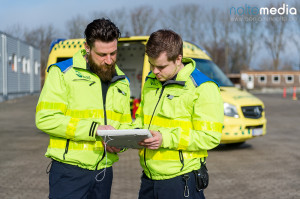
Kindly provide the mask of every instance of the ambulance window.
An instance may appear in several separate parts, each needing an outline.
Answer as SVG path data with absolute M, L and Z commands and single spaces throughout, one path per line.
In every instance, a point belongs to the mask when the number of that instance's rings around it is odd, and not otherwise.
M 230 80 L 215 63 L 209 60 L 201 59 L 194 58 L 195 62 L 196 62 L 196 66 L 199 71 L 203 73 L 207 76 L 212 79 L 220 85 L 218 86 L 225 86 L 230 87 L 234 86 L 232 82 Z
M 56 63 L 63 61 L 64 61 L 71 58 L 72 57 L 58 57 Z

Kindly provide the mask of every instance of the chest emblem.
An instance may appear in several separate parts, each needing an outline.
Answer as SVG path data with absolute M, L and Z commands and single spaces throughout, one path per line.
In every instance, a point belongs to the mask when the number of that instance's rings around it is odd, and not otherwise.
M 78 77 L 90 80 L 92 78 L 90 76 L 86 76 L 82 75 L 82 73 L 78 71 L 75 71 L 75 72 Z

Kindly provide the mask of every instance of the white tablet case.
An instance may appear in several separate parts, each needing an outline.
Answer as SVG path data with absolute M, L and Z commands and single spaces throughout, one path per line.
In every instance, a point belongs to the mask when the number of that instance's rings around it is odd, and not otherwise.
M 130 129 L 128 130 L 97 130 L 97 135 L 102 137 L 105 142 L 106 142 L 108 146 L 113 146 L 119 148 L 129 148 L 138 149 L 143 148 L 142 146 L 138 145 L 138 142 L 142 141 L 147 138 L 151 138 L 153 136 L 152 135 L 148 129 Z

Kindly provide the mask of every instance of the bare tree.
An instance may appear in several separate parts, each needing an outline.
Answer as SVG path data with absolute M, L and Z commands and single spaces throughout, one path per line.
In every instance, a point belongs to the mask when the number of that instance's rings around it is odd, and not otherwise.
M 230 46 L 233 47 L 231 44 L 232 44 L 232 42 L 230 38 L 230 36 L 232 32 L 232 26 L 235 24 L 232 24 L 230 20 L 230 16 L 228 12 L 223 12 L 219 15 L 220 17 L 221 24 L 221 29 L 219 29 L 224 31 L 220 31 L 221 38 L 220 39 L 224 46 L 224 51 L 225 49 L 224 56 L 224 62 L 223 64 L 224 68 L 224 72 L 227 74 L 234 71 L 230 71 L 229 64 L 229 60 L 230 54 L 232 51 L 230 50 Z
M 240 60 L 241 58 L 240 65 L 241 63 L 240 68 L 242 70 L 248 70 L 250 66 L 250 64 L 255 53 L 254 54 L 256 46 L 257 47 L 260 40 L 261 33 L 261 29 L 260 27 L 261 23 L 259 20 L 259 16 L 255 15 L 248 15 L 241 17 L 242 21 L 237 21 L 236 23 L 237 27 L 236 28 L 238 31 L 235 33 L 238 34 L 240 45 L 239 44 L 240 56 Z
M 295 34 L 294 37 L 292 37 L 293 42 L 297 49 L 299 55 L 300 53 L 300 39 L 298 34 Z M 298 65 L 298 70 L 300 71 L 300 58 L 298 55 L 298 58 L 299 60 L 296 61 Z M 300 31 L 300 27 L 299 25 L 299 29 Z
M 46 26 L 41 26 L 25 32 L 24 35 L 25 41 L 30 44 L 34 46 L 39 47 L 41 50 L 41 62 L 40 60 L 41 66 L 41 82 L 43 86 L 44 76 L 45 76 L 44 73 L 47 66 L 47 61 L 49 53 L 49 49 L 51 42 L 55 39 L 57 32 L 53 27 L 52 25 L 44 25 Z
M 183 38 L 184 39 L 195 43 L 199 45 L 200 44 L 204 43 L 204 36 L 203 25 L 204 27 L 203 18 L 203 12 L 204 12 L 198 4 L 188 4 L 190 5 L 184 4 L 180 4 L 171 7 L 168 12 L 159 11 L 164 14 L 163 15 L 162 19 L 161 17 L 161 22 L 164 28 L 166 28 L 171 29 L 180 34 Z
M 298 53 L 299 55 L 300 53 L 300 38 L 299 34 L 300 28 L 300 14 L 298 13 L 295 17 L 294 15 L 295 22 L 296 20 L 295 26 L 295 30 L 292 37 L 291 37 L 295 46 L 296 46 Z M 295 5 L 296 8 L 299 12 L 300 10 L 300 4 L 298 1 Z M 299 60 L 297 60 L 298 62 L 298 70 L 300 71 L 300 57 L 298 55 L 298 58 Z
M 264 35 L 265 43 L 265 44 L 267 48 L 270 52 L 272 56 L 273 64 L 273 68 L 274 70 L 278 70 L 279 64 L 279 57 L 281 52 L 284 51 L 284 42 L 285 44 L 284 38 L 284 34 L 287 24 L 288 18 L 287 16 L 281 17 L 283 16 L 276 14 L 278 15 L 272 15 L 268 16 L 268 21 L 264 22 L 266 23 L 266 34 Z M 271 7 L 275 7 L 272 4 L 268 6 Z
M 168 11 L 162 10 L 159 11 L 159 14 L 160 12 L 162 17 L 161 17 L 158 19 L 161 24 L 162 24 L 162 28 L 166 29 L 170 29 L 176 32 L 181 35 L 183 35 L 184 31 L 183 26 L 185 19 L 184 21 L 183 9 L 182 11 L 182 6 L 172 6 Z M 172 11 L 176 8 L 176 12 Z M 181 9 L 179 10 L 177 12 L 177 9 Z
M 131 10 L 130 17 L 131 26 L 133 35 L 148 35 L 152 33 L 153 31 L 154 26 L 157 21 L 158 18 L 153 9 L 154 8 L 152 8 L 148 6 L 140 6 L 142 7 L 135 8 Z
M 84 31 L 88 23 L 87 19 L 81 15 L 78 15 L 74 17 L 66 22 L 66 26 L 68 38 L 83 38 L 84 36 Z
M 241 53 L 240 48 L 241 50 L 241 46 L 240 42 L 236 41 L 232 41 L 230 44 L 230 56 L 228 56 L 228 61 L 230 64 L 230 73 L 240 73 L 241 69 L 242 62 L 241 57 Z
M 222 25 L 223 16 L 218 9 L 211 9 L 209 15 L 207 15 L 205 26 L 206 33 L 208 36 L 206 41 L 204 44 L 205 49 L 208 51 L 211 56 L 213 60 L 224 72 L 228 72 L 228 71 L 225 67 L 225 61 L 226 63 L 225 54 L 225 43 L 228 38 L 228 37 L 227 33 L 224 34 L 224 25 Z M 222 38 L 222 35 L 226 37 L 227 37 L 226 39 Z
M 128 22 L 130 17 L 127 10 L 125 8 L 121 8 L 119 9 L 113 10 L 109 12 L 94 12 L 92 16 L 93 19 L 98 18 L 106 18 L 110 19 L 113 23 L 115 23 L 117 27 L 118 27 L 122 34 L 122 36 L 129 36 L 130 29 Z
M 18 39 L 23 40 L 24 40 L 24 37 L 25 27 L 20 24 L 13 24 L 11 25 L 4 31 L 8 34 Z

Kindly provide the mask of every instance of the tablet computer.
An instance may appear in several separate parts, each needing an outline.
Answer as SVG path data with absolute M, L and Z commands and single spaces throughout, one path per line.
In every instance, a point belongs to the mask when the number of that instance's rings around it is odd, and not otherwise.
M 137 144 L 141 141 L 142 141 L 147 138 L 151 138 L 153 136 L 152 135 L 148 129 L 130 129 L 128 130 L 97 130 L 97 135 L 102 137 L 105 142 L 106 142 L 108 146 L 113 146 L 119 148 L 129 148 L 138 149 L 143 148 L 143 147 Z

